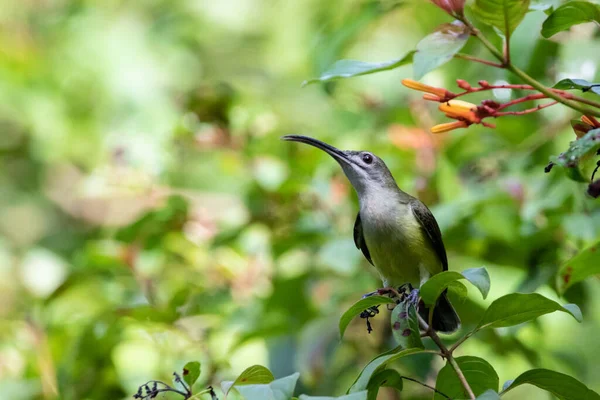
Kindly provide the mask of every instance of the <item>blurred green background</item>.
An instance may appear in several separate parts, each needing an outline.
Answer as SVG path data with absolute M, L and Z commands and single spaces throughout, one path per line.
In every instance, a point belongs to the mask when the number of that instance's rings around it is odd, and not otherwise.
M 402 188 L 430 205 L 442 228 L 452 271 L 486 265 L 492 277 L 492 290 L 486 302 L 471 287 L 468 300 L 454 302 L 466 328 L 474 325 L 488 302 L 506 293 L 538 291 L 556 300 L 555 272 L 563 262 L 600 237 L 599 201 L 585 197 L 585 185 L 570 181 L 558 168 L 544 175 L 549 156 L 562 152 L 575 137 L 568 122 L 577 115 L 560 106 L 527 116 L 499 119 L 496 131 L 476 126 L 433 137 L 428 128 L 445 120 L 435 107 L 401 85 L 400 79 L 413 76 L 411 66 L 380 74 L 301 88 L 302 80 L 316 76 L 340 57 L 379 62 L 401 56 L 448 16 L 426 1 L 200 0 L 95 1 L 91 0 L 4 1 L 0 9 L 0 391 L 1 399 L 126 399 L 149 379 L 169 380 L 189 359 L 202 361 L 199 388 L 231 378 L 252 364 L 266 364 L 277 377 L 300 371 L 299 394 L 342 395 L 369 359 L 393 346 L 386 316 L 374 319 L 375 331 L 368 336 L 363 321 L 354 321 L 342 343 L 338 340 L 337 320 L 350 304 L 381 284 L 351 240 L 358 201 L 336 162 L 315 149 L 278 140 L 287 133 L 309 134 L 345 149 L 370 149 L 385 160 Z M 600 327 L 600 286 L 595 277 L 570 289 L 562 301 L 577 302 L 584 312 L 584 323 L 576 324 L 570 316 L 553 314 L 523 326 L 479 333 L 457 352 L 486 358 L 498 371 L 501 383 L 532 367 L 549 368 L 575 376 L 596 391 L 600 390 L 598 331 Z M 547 85 L 565 77 L 599 80 L 600 41 L 589 23 L 545 41 L 537 33 L 546 15 L 536 10 L 528 15 L 513 37 L 513 62 Z M 454 90 L 454 79 L 519 82 L 502 71 L 456 59 L 425 77 L 424 82 Z M 394 364 L 404 374 L 432 384 L 443 361 L 424 354 Z M 382 388 L 379 399 L 430 399 L 430 391 L 407 381 L 402 396 Z M 523 385 L 505 398 L 549 399 L 548 394 Z M 486 58 L 485 50 L 470 41 L 465 50 Z

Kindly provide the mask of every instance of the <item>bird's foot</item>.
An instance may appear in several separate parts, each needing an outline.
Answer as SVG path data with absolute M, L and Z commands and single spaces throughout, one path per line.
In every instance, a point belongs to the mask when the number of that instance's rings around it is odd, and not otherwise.
M 419 289 L 412 289 L 408 294 L 406 297 L 406 300 L 410 303 L 414 305 L 417 308 L 420 300 L 420 293 Z
M 392 298 L 400 299 L 402 297 L 401 292 L 399 292 L 396 288 L 392 287 L 386 287 L 379 289 L 375 292 L 379 295 L 387 295 Z
M 391 298 L 395 299 L 397 303 L 407 300 L 411 301 L 417 304 L 419 299 L 419 292 L 417 289 L 413 289 L 410 284 L 404 284 L 398 288 L 390 287 L 384 287 L 372 292 L 367 293 L 362 296 L 363 299 L 376 295 L 387 295 Z M 369 308 L 361 312 L 360 317 L 366 319 L 367 329 L 370 334 L 373 330 L 369 319 L 375 317 L 379 312 L 379 305 L 369 307 Z M 391 310 L 390 306 L 388 303 L 388 309 Z

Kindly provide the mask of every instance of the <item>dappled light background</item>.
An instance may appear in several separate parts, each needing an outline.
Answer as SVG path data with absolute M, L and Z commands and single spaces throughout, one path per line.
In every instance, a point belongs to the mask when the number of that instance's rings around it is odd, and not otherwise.
M 2 399 L 126 399 L 149 379 L 169 380 L 190 359 L 203 363 L 198 388 L 233 378 L 248 366 L 263 363 L 278 377 L 300 371 L 298 394 L 343 395 L 367 361 L 393 346 L 386 315 L 374 319 L 374 332 L 368 335 L 363 321 L 356 319 L 340 342 L 337 321 L 347 307 L 381 283 L 352 241 L 352 229 L 358 206 L 356 197 L 337 164 L 316 149 L 278 140 L 284 133 L 309 134 L 344 149 L 370 149 L 385 160 L 402 188 L 430 205 L 443 231 L 451 271 L 486 265 L 493 281 L 487 301 L 470 286 L 468 299 L 453 299 L 465 327 L 474 327 L 488 302 L 510 292 L 538 292 L 557 300 L 555 272 L 571 256 L 600 237 L 599 201 L 585 197 L 585 185 L 573 182 L 557 169 L 546 175 L 543 167 L 575 138 L 569 122 L 576 114 L 560 106 L 534 114 L 500 119 L 496 130 L 476 126 L 435 136 L 428 129 L 445 120 L 435 108 L 399 83 L 413 74 L 411 65 L 380 74 L 301 87 L 303 81 L 317 76 L 338 58 L 380 61 L 403 57 L 427 33 L 450 18 L 427 1 L 400 2 L 389 0 L 277 1 L 273 0 L 167 1 L 24 0 L 0 6 L 0 391 Z M 594 390 L 600 390 L 598 331 L 600 327 L 600 286 L 595 277 L 572 287 L 560 302 L 575 302 L 583 309 L 584 323 L 578 324 L 568 315 L 551 314 L 524 326 L 480 332 L 456 352 L 486 358 L 497 369 L 501 383 L 532 367 L 549 368 L 575 376 Z M 545 13 L 533 10 L 513 35 L 513 62 L 547 85 L 565 77 L 599 80 L 600 44 L 592 25 L 580 25 L 547 41 L 538 35 Z M 455 80 L 521 83 L 505 72 L 455 59 L 422 79 L 427 83 L 455 90 Z M 442 362 L 431 355 L 418 355 L 392 365 L 403 373 L 433 385 Z M 523 385 L 507 395 L 506 399 L 549 399 L 548 394 Z M 407 381 L 401 399 L 431 399 L 431 391 Z M 378 399 L 399 399 L 398 395 L 382 388 Z M 467 48 L 485 54 L 474 41 Z M 510 92 L 493 92 L 503 101 Z

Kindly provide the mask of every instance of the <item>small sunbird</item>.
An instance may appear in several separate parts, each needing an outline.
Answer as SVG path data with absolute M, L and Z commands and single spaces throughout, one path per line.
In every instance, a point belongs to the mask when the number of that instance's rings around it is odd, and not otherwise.
M 424 203 L 399 188 L 386 164 L 379 157 L 367 151 L 340 150 L 317 139 L 300 135 L 286 135 L 281 139 L 308 144 L 324 151 L 337 161 L 358 195 L 360 207 L 354 226 L 354 240 L 357 247 L 380 274 L 384 288 L 396 288 L 409 284 L 412 289 L 410 296 L 416 303 L 418 297 L 418 287 L 432 276 L 448 269 L 447 257 L 440 229 L 434 216 Z M 460 319 L 444 292 L 439 298 L 434 309 L 431 327 L 436 331 L 447 333 L 457 330 L 460 325 Z M 422 303 L 418 305 L 418 312 L 427 322 L 429 311 Z

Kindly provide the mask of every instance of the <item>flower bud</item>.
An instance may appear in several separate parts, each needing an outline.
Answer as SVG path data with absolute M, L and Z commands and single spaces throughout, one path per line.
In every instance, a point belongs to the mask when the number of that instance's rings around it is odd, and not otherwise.
M 456 81 L 459 88 L 461 88 L 467 91 L 472 89 L 471 85 L 466 81 L 461 79 L 457 79 Z
M 442 100 L 441 98 L 435 95 L 428 93 L 427 93 L 423 95 L 423 99 L 426 100 L 430 101 L 441 102 Z
M 464 101 L 458 100 L 450 100 L 439 105 L 439 110 L 445 113 L 448 117 L 456 119 L 464 120 L 472 122 L 478 122 L 478 119 L 475 113 L 477 111 L 477 107 L 475 104 Z
M 400 82 L 405 86 L 411 89 L 429 93 L 433 94 L 441 98 L 445 98 L 449 95 L 453 94 L 443 88 L 439 88 L 427 85 L 420 82 L 409 79 L 404 79 Z
M 450 15 L 453 16 L 459 15 L 463 15 L 465 0 L 432 0 L 433 3 L 440 8 Z
M 431 128 L 431 132 L 435 134 L 442 133 L 461 128 L 465 128 L 469 126 L 468 122 L 462 121 L 456 121 L 454 122 L 453 122 L 441 124 L 436 125 Z

